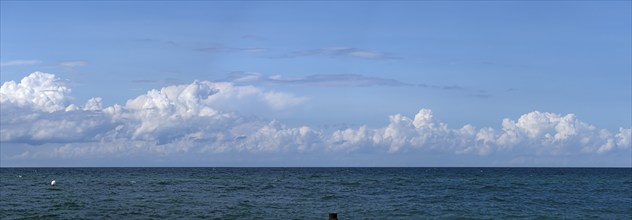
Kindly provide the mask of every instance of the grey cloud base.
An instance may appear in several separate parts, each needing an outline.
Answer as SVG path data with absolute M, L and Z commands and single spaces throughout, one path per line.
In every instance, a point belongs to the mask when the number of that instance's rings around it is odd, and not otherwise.
M 254 86 L 236 85 L 230 82 L 195 81 L 191 84 L 168 86 L 158 90 L 153 90 L 128 101 L 124 105 L 102 106 L 100 97 L 91 99 L 83 106 L 69 104 L 71 89 L 52 74 L 35 72 L 18 82 L 9 81 L 3 84 L 0 90 L 1 116 L 0 141 L 5 148 L 9 143 L 16 148 L 20 145 L 39 146 L 12 156 L 17 159 L 42 158 L 134 155 L 207 154 L 220 154 L 229 152 L 276 153 L 300 155 L 313 152 L 326 153 L 360 153 L 393 154 L 409 152 L 488 156 L 496 154 L 562 156 L 584 154 L 602 155 L 611 152 L 630 152 L 632 132 L 630 128 L 621 128 L 614 132 L 598 128 L 578 119 L 572 114 L 563 115 L 552 113 L 535 111 L 523 115 L 516 120 L 504 119 L 500 128 L 478 128 L 468 124 L 460 128 L 451 128 L 446 124 L 434 118 L 431 109 L 421 109 L 413 118 L 398 114 L 389 116 L 389 122 L 385 127 L 375 128 L 364 126 L 326 133 L 306 126 L 298 127 L 288 127 L 275 120 L 251 119 L 240 116 L 238 112 L 227 111 L 225 106 L 262 106 L 271 110 L 290 108 L 305 102 L 307 98 L 286 93 L 269 91 Z

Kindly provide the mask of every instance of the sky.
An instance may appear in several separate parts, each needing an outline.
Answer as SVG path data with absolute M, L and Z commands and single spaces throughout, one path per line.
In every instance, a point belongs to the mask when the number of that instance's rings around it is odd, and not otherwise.
M 56 1 L 0 1 L 0 154 L 0 166 L 460 166 L 533 166 L 632 167 L 632 3 L 628 1 L 360 1 L 338 2 L 323 1 L 295 2 L 282 1 L 244 2 L 204 1 L 118 1 L 96 2 Z

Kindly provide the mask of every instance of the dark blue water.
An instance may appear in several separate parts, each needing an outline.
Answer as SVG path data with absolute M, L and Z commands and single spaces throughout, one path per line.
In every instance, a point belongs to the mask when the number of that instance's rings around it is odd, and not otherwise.
M 171 219 L 177 218 L 222 219 L 327 219 L 328 212 L 337 212 L 339 219 L 366 219 L 487 218 L 558 218 L 575 219 L 579 218 L 632 219 L 632 169 L 627 168 L 433 168 L 0 168 L 0 219 L 41 218 Z M 55 186 L 49 185 L 53 178 L 59 183 Z

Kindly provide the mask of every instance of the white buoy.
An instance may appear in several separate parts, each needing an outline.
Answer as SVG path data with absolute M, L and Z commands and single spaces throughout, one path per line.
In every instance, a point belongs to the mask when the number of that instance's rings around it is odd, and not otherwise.
M 52 186 L 56 185 L 56 181 L 54 180 L 52 180 L 50 184 L 52 185 L 50 186 Z

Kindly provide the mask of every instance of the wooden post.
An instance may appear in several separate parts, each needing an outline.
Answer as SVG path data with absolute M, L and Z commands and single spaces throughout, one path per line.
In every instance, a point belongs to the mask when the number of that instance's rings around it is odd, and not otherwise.
M 329 220 L 338 220 L 337 215 L 337 213 L 329 213 L 328 217 L 329 215 Z

